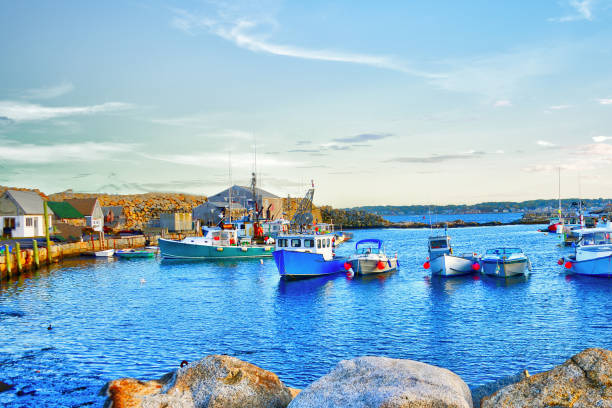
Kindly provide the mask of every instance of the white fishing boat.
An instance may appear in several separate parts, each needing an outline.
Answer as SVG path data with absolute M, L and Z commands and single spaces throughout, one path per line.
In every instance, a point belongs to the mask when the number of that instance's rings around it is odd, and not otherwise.
M 106 250 L 94 251 L 93 254 L 96 257 L 113 257 L 115 250 L 113 249 L 108 249 Z
M 365 239 L 357 242 L 355 254 L 351 256 L 348 260 L 351 270 L 358 275 L 366 275 L 371 274 L 384 273 L 396 270 L 398 266 L 397 254 L 394 258 L 390 258 L 385 254 L 383 242 L 378 239 Z
M 593 276 L 612 277 L 612 225 L 608 224 L 604 227 L 592 228 L 586 228 L 576 231 L 579 237 L 575 246 L 575 254 L 560 259 L 558 263 L 565 266 L 568 271 L 576 274 Z
M 469 274 L 479 270 L 480 267 L 477 254 L 473 253 L 453 254 L 452 248 L 450 242 L 450 237 L 447 235 L 431 236 L 428 241 L 428 251 L 429 257 L 427 262 L 425 262 L 424 267 L 431 270 L 432 275 L 447 276 L 459 276 Z
M 482 273 L 490 276 L 505 277 L 524 275 L 529 271 L 531 271 L 531 265 L 529 259 L 520 248 L 496 248 L 487 250 L 485 254 L 481 257 L 480 262 Z

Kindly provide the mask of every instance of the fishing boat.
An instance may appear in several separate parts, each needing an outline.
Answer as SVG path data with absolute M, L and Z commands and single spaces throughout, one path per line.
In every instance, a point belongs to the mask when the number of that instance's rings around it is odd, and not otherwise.
M 581 275 L 612 277 L 612 227 L 609 223 L 607 226 L 596 228 L 586 228 L 575 231 L 579 237 L 575 246 L 575 254 L 562 258 L 557 262 L 561 265 L 564 265 L 569 272 Z
M 447 277 L 452 276 L 459 276 L 469 274 L 478 271 L 480 267 L 477 254 L 473 253 L 453 254 L 450 237 L 447 234 L 438 236 L 430 236 L 428 242 L 428 249 L 429 259 L 424 265 L 425 269 L 430 269 L 433 275 L 443 276 Z
M 273 254 L 275 262 L 281 277 L 290 279 L 314 277 L 334 274 L 344 271 L 344 265 L 347 258 L 340 257 L 336 257 L 334 253 L 334 234 L 300 233 L 279 236 L 276 240 L 276 248 Z
M 146 258 L 151 258 L 155 257 L 155 253 L 149 250 L 143 249 L 122 249 L 114 252 L 114 255 L 122 259 Z
M 239 258 L 260 258 L 272 256 L 273 248 L 271 245 L 263 245 L 249 244 L 251 240 L 247 239 L 239 240 L 237 231 L 234 228 L 230 229 L 218 227 L 202 227 L 203 236 L 199 237 L 187 237 L 179 241 L 159 238 L 158 245 L 162 258 L 171 259 L 216 259 Z
M 365 239 L 357 242 L 355 248 L 355 254 L 348 258 L 348 262 L 353 272 L 358 275 L 363 275 L 383 273 L 397 270 L 398 265 L 397 254 L 394 258 L 390 258 L 385 254 L 383 242 L 378 239 Z
M 480 264 L 482 268 L 482 273 L 490 276 L 503 277 L 508 277 L 521 275 L 525 275 L 527 271 L 531 271 L 531 265 L 529 259 L 520 248 L 496 248 L 487 250 L 480 260 Z

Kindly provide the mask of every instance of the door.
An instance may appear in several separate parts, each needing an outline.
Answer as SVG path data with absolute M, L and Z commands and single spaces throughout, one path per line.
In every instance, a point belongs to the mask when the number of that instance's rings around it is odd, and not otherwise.
M 33 225 L 34 227 L 34 236 L 38 236 L 42 235 L 39 230 L 38 224 L 39 226 L 39 221 L 38 217 L 34 217 Z

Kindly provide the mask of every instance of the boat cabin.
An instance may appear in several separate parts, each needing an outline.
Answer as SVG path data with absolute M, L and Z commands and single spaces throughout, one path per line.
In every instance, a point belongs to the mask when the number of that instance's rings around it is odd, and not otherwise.
M 428 248 L 429 254 L 432 259 L 439 256 L 446 254 L 451 254 L 452 252 L 450 241 L 450 237 L 446 235 L 444 236 L 435 236 L 429 237 Z
M 377 239 L 365 239 L 357 242 L 355 247 L 356 249 L 356 254 L 362 255 L 375 254 L 379 254 L 385 251 L 382 250 L 383 246 L 382 241 Z
M 578 237 L 577 243 L 579 246 L 600 245 L 607 245 L 612 244 L 612 229 L 607 227 L 603 228 L 585 228 L 574 231 Z
M 334 255 L 335 245 L 335 236 L 332 234 L 295 234 L 293 235 L 285 235 L 281 236 L 276 239 L 276 250 L 281 250 L 302 252 L 317 253 L 323 255 L 324 259 L 332 259 Z
M 519 254 L 523 254 L 523 253 L 522 249 L 518 248 L 495 248 L 493 249 L 488 249 L 485 254 L 485 255 L 490 256 L 507 256 Z
M 209 244 L 216 246 L 223 246 L 236 245 L 240 243 L 236 229 L 224 229 L 218 228 L 202 227 L 203 237 L 205 241 L 210 241 Z

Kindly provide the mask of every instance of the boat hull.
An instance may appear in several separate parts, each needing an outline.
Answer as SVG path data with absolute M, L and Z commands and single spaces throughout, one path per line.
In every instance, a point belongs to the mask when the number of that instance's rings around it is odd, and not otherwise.
M 143 251 L 127 252 L 116 251 L 114 255 L 122 259 L 126 259 L 147 258 L 153 258 L 155 257 L 155 253 L 147 251 Z
M 281 277 L 291 279 L 296 279 L 320 276 L 331 275 L 344 271 L 345 258 L 335 258 L 331 260 L 325 260 L 322 254 L 304 252 L 281 250 L 277 250 L 273 252 L 274 259 Z
M 523 275 L 527 273 L 529 267 L 527 259 L 520 259 L 522 260 L 510 261 L 493 261 L 483 260 L 481 261 L 482 273 L 489 276 L 504 277 L 509 277 Z
M 114 249 L 110 249 L 106 250 L 96 251 L 92 254 L 96 257 L 111 257 L 114 255 L 115 251 Z
M 158 240 L 159 251 L 162 257 L 168 259 L 224 259 L 247 258 L 259 258 L 272 256 L 272 247 L 268 246 L 221 246 L 199 245 L 177 241 L 162 239 Z
M 369 259 L 361 259 L 360 258 L 348 260 L 355 274 L 360 275 L 365 275 L 385 273 L 397 270 L 397 259 L 389 259 L 386 261 L 382 261 L 384 266 L 382 269 L 378 268 L 378 264 L 379 260 Z
M 473 266 L 475 261 L 471 258 L 466 258 L 445 254 L 430 260 L 430 268 L 432 275 L 445 276 L 460 276 L 469 274 L 474 272 Z
M 604 277 L 612 277 L 612 255 L 608 255 L 608 256 L 586 260 L 579 261 L 571 260 L 572 266 L 569 270 L 571 272 L 580 275 Z

